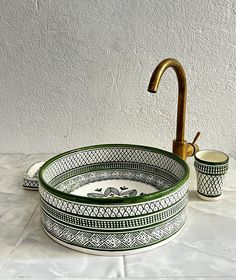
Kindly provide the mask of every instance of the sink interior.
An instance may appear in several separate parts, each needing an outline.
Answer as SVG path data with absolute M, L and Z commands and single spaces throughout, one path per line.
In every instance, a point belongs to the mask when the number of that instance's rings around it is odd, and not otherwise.
M 51 170 L 49 164 L 47 174 L 45 174 L 46 180 L 49 173 L 53 173 L 52 178 L 48 177 L 48 182 L 52 188 L 61 192 L 78 196 L 100 198 L 123 197 L 133 197 L 146 195 L 167 190 L 176 185 L 183 176 L 185 171 L 180 164 L 170 158 L 165 163 L 165 155 L 159 154 L 155 154 L 150 151 L 140 150 L 137 155 L 137 150 L 118 148 L 106 149 L 95 149 L 91 151 L 82 151 L 78 153 L 78 158 L 73 157 L 73 162 L 69 164 L 70 160 L 70 155 L 57 161 L 57 170 L 58 174 L 55 174 L 55 168 Z M 70 166 L 66 167 L 65 162 Z M 93 157 L 90 156 L 92 151 Z M 106 152 L 104 157 L 104 150 Z
M 132 197 L 136 196 L 149 194 L 154 192 L 158 192 L 169 188 L 177 182 L 177 179 L 158 175 L 154 174 L 150 172 L 143 172 L 142 170 L 128 169 L 123 170 L 121 169 L 112 169 L 108 170 L 103 170 L 91 172 L 86 173 L 78 175 L 61 182 L 54 186 L 54 188 L 61 191 L 79 196 L 96 197 L 101 197 L 105 198 L 112 197 Z

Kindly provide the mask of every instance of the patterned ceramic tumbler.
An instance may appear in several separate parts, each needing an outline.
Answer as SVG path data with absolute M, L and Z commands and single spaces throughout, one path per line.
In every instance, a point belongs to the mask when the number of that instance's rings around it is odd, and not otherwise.
M 213 150 L 203 150 L 195 153 L 195 160 L 194 165 L 196 170 L 197 178 L 197 193 L 200 198 L 204 200 L 216 200 L 220 199 L 222 192 L 223 183 L 224 175 L 227 173 L 229 157 L 224 153 L 219 151 Z

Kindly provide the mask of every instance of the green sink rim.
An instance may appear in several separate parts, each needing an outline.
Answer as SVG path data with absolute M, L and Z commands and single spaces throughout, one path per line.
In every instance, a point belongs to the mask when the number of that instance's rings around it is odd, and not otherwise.
M 51 158 L 43 164 L 39 171 L 39 181 L 42 187 L 50 193 L 56 196 L 69 201 L 87 204 L 110 205 L 109 206 L 122 204 L 121 205 L 141 203 L 151 201 L 165 196 L 175 192 L 176 191 L 187 182 L 190 172 L 189 168 L 186 162 L 177 156 L 170 152 L 161 149 L 148 146 L 128 144 L 100 144 L 98 145 L 86 146 L 67 151 L 59 154 Z M 137 148 L 165 155 L 175 160 L 181 164 L 184 168 L 185 172 L 184 177 L 177 183 L 173 185 L 170 189 L 140 196 L 124 198 L 124 197 L 107 198 L 103 198 L 87 197 L 75 195 L 63 192 L 55 189 L 45 182 L 43 178 L 43 174 L 46 168 L 52 163 L 56 160 L 64 156 L 81 151 L 94 149 L 101 148 L 111 148 L 115 148 L 119 147 L 128 148 Z

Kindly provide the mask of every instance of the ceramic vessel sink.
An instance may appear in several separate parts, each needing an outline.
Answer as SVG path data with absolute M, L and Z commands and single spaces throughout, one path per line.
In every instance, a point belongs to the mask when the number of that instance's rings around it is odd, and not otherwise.
M 100 255 L 123 255 L 148 250 L 167 242 L 177 235 L 184 226 L 186 219 L 187 187 L 187 182 L 189 175 L 189 168 L 185 162 L 171 153 L 159 149 L 142 146 L 119 144 L 110 144 L 85 147 L 63 153 L 47 161 L 41 168 L 39 173 L 42 221 L 42 225 L 47 234 L 53 239 L 64 246 L 77 250 Z

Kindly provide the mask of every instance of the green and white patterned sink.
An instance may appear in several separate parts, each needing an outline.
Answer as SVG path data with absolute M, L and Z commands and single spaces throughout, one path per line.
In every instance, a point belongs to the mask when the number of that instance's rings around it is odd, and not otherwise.
M 185 162 L 171 153 L 159 149 L 143 146 L 120 144 L 109 144 L 81 148 L 63 153 L 47 161 L 40 170 L 39 174 L 42 215 L 42 225 L 47 234 L 53 239 L 64 246 L 77 250 L 90 253 L 104 255 L 122 255 L 140 252 L 152 249 L 174 238 L 184 226 L 186 219 L 187 189 L 187 182 L 189 175 L 189 168 Z

